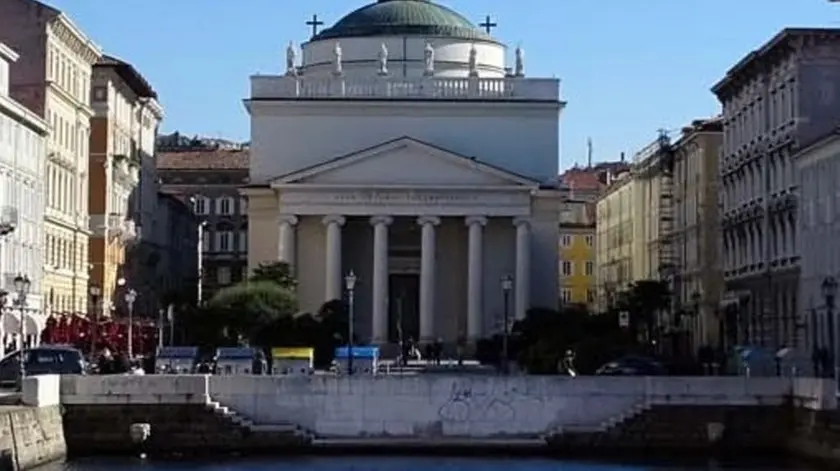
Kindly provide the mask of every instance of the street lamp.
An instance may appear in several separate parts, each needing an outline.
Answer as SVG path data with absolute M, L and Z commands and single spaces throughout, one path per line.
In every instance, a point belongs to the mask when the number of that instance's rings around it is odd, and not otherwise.
M 129 359 L 133 359 L 133 309 L 137 296 L 137 292 L 133 289 L 128 289 L 124 296 L 124 298 L 128 312 L 128 330 L 127 355 Z M 117 280 L 117 286 L 123 287 L 126 286 L 126 281 L 123 277 Z
M 28 295 L 31 285 L 30 279 L 25 275 L 18 274 L 14 279 L 14 285 L 17 295 L 16 303 L 20 311 L 19 334 L 20 339 L 19 370 L 21 388 L 26 374 L 26 358 L 24 353 L 25 325 L 25 309 Z
M 828 276 L 823 281 L 821 285 L 822 294 L 825 302 L 827 315 L 827 327 L 829 331 L 829 360 L 833 368 L 831 374 L 834 379 L 838 378 L 836 343 L 836 337 L 834 317 L 835 298 L 838 287 L 838 282 L 834 277 Z
M 513 288 L 513 278 L 509 275 L 504 275 L 501 279 L 501 286 L 503 294 L 503 327 L 502 350 L 503 370 L 504 374 L 508 372 L 509 363 L 508 352 L 509 330 L 508 326 L 509 322 L 509 302 L 510 294 Z
M 93 328 L 91 334 L 91 358 L 95 358 L 96 348 L 96 344 L 98 340 L 99 316 L 99 302 L 102 291 L 100 287 L 94 283 L 89 286 L 89 293 L 91 301 L 93 313 Z
M 348 375 L 353 375 L 353 355 L 354 333 L 354 316 L 355 288 L 357 277 L 352 269 L 345 277 L 345 285 L 348 295 L 348 306 L 349 310 L 348 329 L 348 341 L 347 350 L 348 360 L 347 358 Z

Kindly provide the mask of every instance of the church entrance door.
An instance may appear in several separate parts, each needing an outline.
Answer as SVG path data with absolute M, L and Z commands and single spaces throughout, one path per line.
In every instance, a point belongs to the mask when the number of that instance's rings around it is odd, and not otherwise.
M 412 338 L 416 342 L 419 338 L 420 329 L 419 322 L 419 274 L 390 274 L 389 279 L 389 341 L 397 345 L 401 339 L 405 342 Z

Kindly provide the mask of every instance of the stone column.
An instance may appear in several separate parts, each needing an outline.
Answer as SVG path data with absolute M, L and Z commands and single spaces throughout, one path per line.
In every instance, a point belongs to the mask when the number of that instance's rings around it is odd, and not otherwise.
M 393 218 L 386 216 L 373 216 L 370 221 L 374 231 L 373 252 L 373 272 L 372 305 L 373 318 L 372 323 L 372 332 L 373 342 L 377 344 L 387 343 L 388 337 L 388 261 L 388 226 L 393 222 Z
M 278 260 L 286 263 L 293 268 L 295 264 L 296 242 L 296 226 L 299 222 L 297 217 L 293 215 L 281 215 L 279 219 Z
M 325 285 L 325 301 L 329 301 L 338 299 L 342 299 L 343 288 L 342 287 L 342 227 L 346 221 L 344 217 L 335 215 L 331 215 L 323 218 L 322 222 L 326 227 L 326 248 Z
M 481 338 L 483 334 L 483 258 L 484 254 L 483 243 L 483 229 L 487 223 L 487 218 L 482 216 L 472 216 L 466 218 L 465 223 L 469 229 L 468 244 L 468 280 L 467 303 L 467 337 L 469 341 L 475 341 Z
M 530 220 L 523 218 L 517 218 L 513 220 L 516 228 L 516 252 L 515 285 L 514 289 L 515 305 L 514 313 L 516 321 L 524 319 L 530 306 L 530 281 L 531 241 Z
M 436 259 L 436 241 L 435 236 L 436 226 L 440 224 L 440 218 L 432 216 L 424 216 L 417 219 L 417 223 L 422 227 L 421 238 L 421 264 L 420 287 L 420 341 L 427 342 L 435 340 L 435 330 L 434 321 L 435 307 Z

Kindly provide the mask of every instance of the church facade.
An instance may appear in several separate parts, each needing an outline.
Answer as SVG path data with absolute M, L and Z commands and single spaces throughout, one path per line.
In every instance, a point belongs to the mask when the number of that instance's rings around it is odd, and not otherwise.
M 351 271 L 358 280 L 353 291 L 354 325 L 359 341 L 386 345 L 411 338 L 424 342 L 440 339 L 450 344 L 462 338 L 473 341 L 500 332 L 507 312 L 511 321 L 523 317 L 530 307 L 557 307 L 558 297 L 558 216 L 561 202 L 554 183 L 558 168 L 559 118 L 563 106 L 556 78 L 525 78 L 523 50 L 512 51 L 457 13 L 427 0 L 381 0 L 352 12 L 301 45 L 300 51 L 291 43 L 287 49 L 285 71 L 277 75 L 251 76 L 251 95 L 244 101 L 251 118 L 250 186 L 242 190 L 249 200 L 249 268 L 277 259 L 289 262 L 297 275 L 300 309 L 312 312 L 327 300 L 349 298 L 344 279 Z M 511 279 L 505 295 L 502 278 Z

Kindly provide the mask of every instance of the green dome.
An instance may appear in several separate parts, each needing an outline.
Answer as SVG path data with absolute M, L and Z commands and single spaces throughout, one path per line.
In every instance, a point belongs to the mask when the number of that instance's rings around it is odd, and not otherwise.
M 378 0 L 377 2 L 355 10 L 341 19 L 333 26 L 316 35 L 313 40 L 355 37 L 416 35 L 417 36 L 437 36 L 475 40 L 493 41 L 491 37 L 460 14 L 446 7 L 433 3 L 429 0 Z

